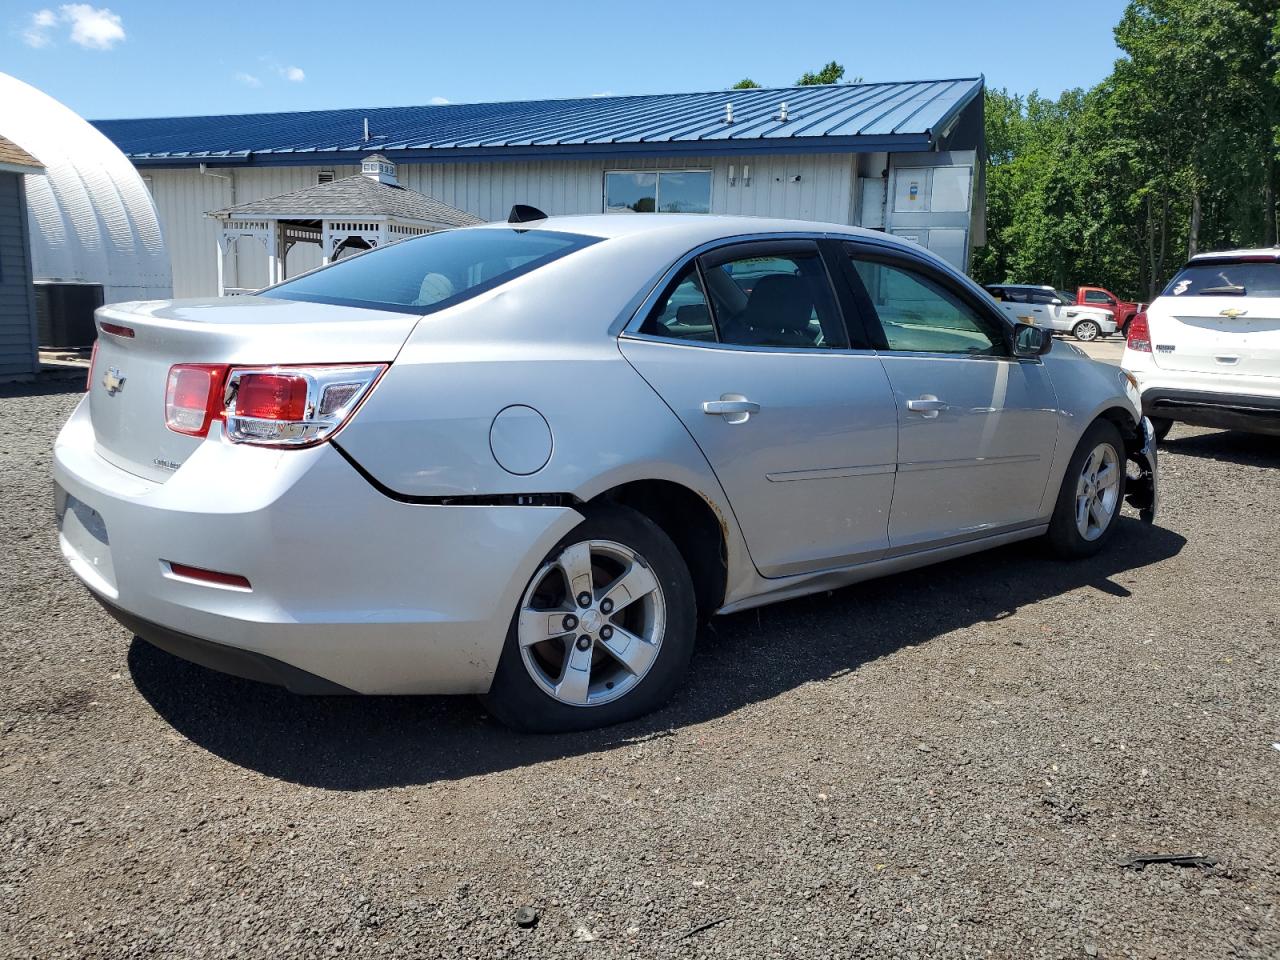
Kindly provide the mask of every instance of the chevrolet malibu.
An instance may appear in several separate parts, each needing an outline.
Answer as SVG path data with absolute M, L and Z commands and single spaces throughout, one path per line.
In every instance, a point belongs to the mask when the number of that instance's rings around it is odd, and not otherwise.
M 1156 443 L 1130 378 L 1031 326 L 1012 323 L 985 291 L 920 247 L 856 228 L 800 222 L 681 215 L 544 218 L 526 208 L 505 223 L 434 233 L 341 261 L 246 297 L 118 304 L 101 308 L 88 392 L 56 440 L 54 466 L 61 549 L 69 565 L 110 614 L 141 638 L 199 664 L 309 694 L 480 693 L 495 716 L 523 730 L 560 731 L 611 724 L 654 710 L 674 693 L 689 665 L 699 620 L 1039 536 L 1062 558 L 1088 556 L 1109 542 L 1126 498 L 1149 521 L 1156 511 Z

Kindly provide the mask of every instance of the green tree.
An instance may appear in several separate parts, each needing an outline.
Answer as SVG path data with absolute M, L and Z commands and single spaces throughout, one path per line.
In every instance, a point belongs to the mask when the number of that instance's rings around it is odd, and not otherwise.
M 748 77 L 737 82 L 731 89 L 753 89 L 760 88 L 760 84 Z
M 833 60 L 820 69 L 817 73 L 805 73 L 797 80 L 797 85 L 823 85 L 839 83 L 845 73 L 845 67 Z
M 1097 282 L 1123 295 L 1150 299 L 1181 263 L 1183 251 L 1275 243 L 1280 169 L 1280 5 L 1273 0 L 1133 0 L 1114 31 L 1123 54 L 1108 77 L 1090 91 L 1068 91 L 1052 102 L 1033 93 L 1024 97 L 1001 90 L 986 92 L 988 246 L 975 252 L 972 271 L 979 280 L 1046 283 L 1063 286 Z

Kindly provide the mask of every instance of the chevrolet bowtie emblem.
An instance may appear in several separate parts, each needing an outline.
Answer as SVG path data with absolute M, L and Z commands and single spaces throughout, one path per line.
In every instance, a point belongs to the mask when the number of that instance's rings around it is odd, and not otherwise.
M 102 382 L 109 396 L 113 396 L 121 390 L 127 378 L 122 375 L 118 367 L 109 367 L 105 373 Z
M 1247 310 L 1231 308 L 1220 311 L 1220 315 L 1231 319 L 1235 319 L 1248 313 Z

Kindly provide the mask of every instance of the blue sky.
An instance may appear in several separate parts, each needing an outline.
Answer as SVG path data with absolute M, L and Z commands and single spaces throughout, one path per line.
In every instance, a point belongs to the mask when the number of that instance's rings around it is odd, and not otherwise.
M 1124 8 L 1123 0 L 1076 0 L 1072 3 L 923 0 L 796 2 L 602 2 L 474 0 L 470 2 L 279 0 L 111 0 L 106 4 L 0 0 L 0 69 L 31 83 L 90 119 L 272 111 L 722 89 L 747 75 L 766 86 L 783 86 L 834 58 L 867 82 L 985 75 L 990 86 L 1055 96 L 1064 88 L 1093 85 L 1107 74 L 1117 54 L 1111 30 Z

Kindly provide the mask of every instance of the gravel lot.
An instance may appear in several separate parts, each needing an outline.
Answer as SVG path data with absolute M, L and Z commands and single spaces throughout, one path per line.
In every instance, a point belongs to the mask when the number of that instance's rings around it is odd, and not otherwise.
M 107 618 L 61 565 L 52 524 L 48 451 L 57 428 L 78 400 L 78 383 L 0 388 L 1 658 L 5 680 L 0 726 L 0 955 L 42 957 L 953 957 L 1275 957 L 1280 954 L 1280 524 L 1280 440 L 1177 428 L 1164 452 L 1163 516 L 1154 528 L 1127 517 L 1110 551 L 1091 561 L 1063 566 L 1029 544 L 716 621 L 695 656 L 692 681 L 674 704 L 646 721 L 587 735 L 535 739 L 506 732 L 471 699 L 306 699 L 195 668 L 134 640 Z M 1215 868 L 1118 867 L 1132 853 L 1153 851 L 1205 853 L 1221 861 Z M 515 925 L 521 905 L 541 911 L 535 929 Z

